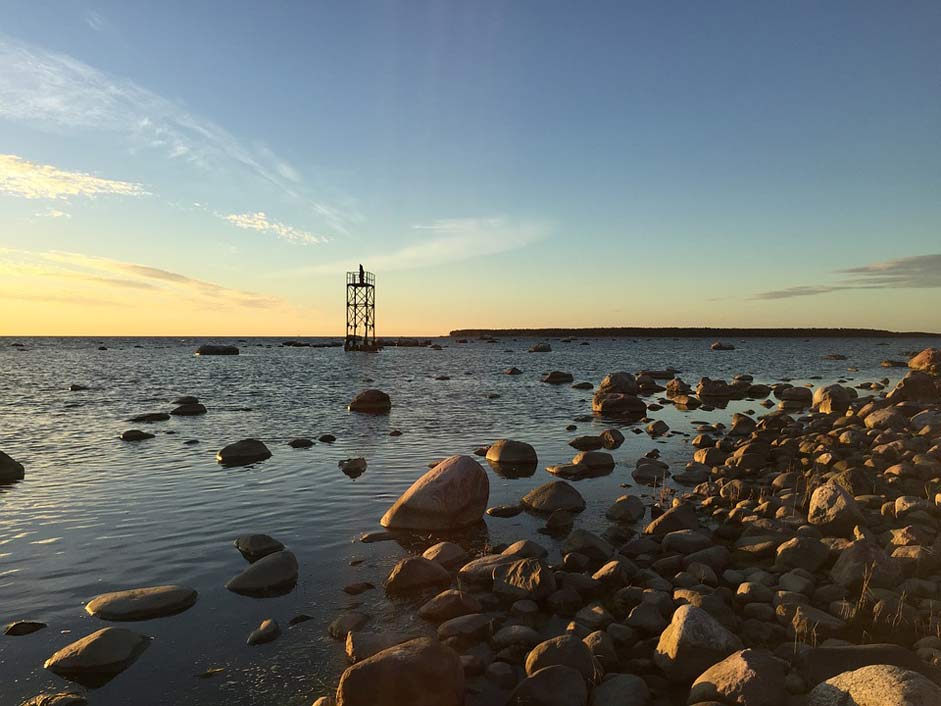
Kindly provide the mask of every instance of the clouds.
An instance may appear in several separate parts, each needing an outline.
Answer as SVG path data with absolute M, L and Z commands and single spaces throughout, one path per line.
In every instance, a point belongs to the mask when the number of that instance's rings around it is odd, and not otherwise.
M 50 165 L 35 164 L 13 154 L 0 154 L 0 193 L 31 199 L 44 199 L 65 200 L 72 196 L 79 196 L 93 198 L 100 195 L 140 196 L 148 194 L 140 184 L 104 178 L 81 172 L 66 171 Z M 54 216 L 64 215 L 61 211 L 51 210 L 47 215 Z
M 296 243 L 315 244 L 328 242 L 325 237 L 314 235 L 306 231 L 269 219 L 265 213 L 260 211 L 254 213 L 232 214 L 220 216 L 225 220 L 239 228 L 249 230 L 254 230 L 272 234 L 281 239 Z
M 879 289 L 941 288 L 941 254 L 930 254 L 897 259 L 858 267 L 837 270 L 836 274 L 842 275 L 842 280 L 830 284 L 798 286 L 756 294 L 753 298 L 757 300 L 774 300 L 823 294 L 837 291 Z
M 377 271 L 391 271 L 415 269 L 460 261 L 519 249 L 540 241 L 548 235 L 549 229 L 548 224 L 533 222 L 519 222 L 501 217 L 473 218 L 444 219 L 412 226 L 412 232 L 430 233 L 431 237 L 416 242 L 394 251 L 369 257 L 370 268 Z M 355 268 L 352 261 L 339 261 L 303 269 L 305 273 L 331 273 Z

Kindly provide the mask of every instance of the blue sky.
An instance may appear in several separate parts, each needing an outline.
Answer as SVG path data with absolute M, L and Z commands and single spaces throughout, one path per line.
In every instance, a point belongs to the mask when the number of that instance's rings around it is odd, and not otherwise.
M 441 333 L 459 326 L 618 325 L 832 325 L 941 330 L 941 89 L 941 3 L 366 2 L 92 3 L 11 0 L 0 7 L 0 174 L 0 297 L 17 305 L 0 333 L 210 333 L 333 334 L 343 330 L 342 272 L 363 262 L 379 276 L 380 334 Z

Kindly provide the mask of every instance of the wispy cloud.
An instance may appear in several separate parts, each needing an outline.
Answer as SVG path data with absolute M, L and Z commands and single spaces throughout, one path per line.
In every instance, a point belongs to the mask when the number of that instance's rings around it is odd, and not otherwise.
M 140 184 L 104 178 L 81 172 L 67 171 L 51 165 L 37 164 L 11 154 L 0 154 L 0 192 L 30 199 L 67 199 L 72 196 L 81 196 L 93 198 L 100 195 L 140 196 L 148 194 Z M 63 215 L 62 211 L 54 211 L 55 215 Z M 54 215 L 51 210 L 47 215 Z
M 429 232 L 432 236 L 391 252 L 368 257 L 370 268 L 379 271 L 391 271 L 422 268 L 510 251 L 525 247 L 541 240 L 549 234 L 548 224 L 532 222 L 519 222 L 501 217 L 487 218 L 466 218 L 437 220 L 428 224 L 412 225 L 412 232 Z M 301 269 L 305 273 L 328 273 L 355 269 L 356 261 L 337 261 Z
M 227 173 L 239 168 L 303 203 L 335 230 L 345 233 L 359 217 L 354 211 L 339 208 L 312 197 L 304 190 L 299 170 L 263 144 L 248 145 L 214 122 L 195 114 L 177 102 L 165 98 L 129 80 L 109 75 L 70 56 L 49 51 L 0 34 L 0 118 L 28 123 L 31 127 L 58 133 L 93 130 L 120 134 L 133 152 L 157 151 L 173 161 Z M 93 29 L 104 21 L 90 14 L 86 20 Z
M 327 238 L 269 219 L 265 213 L 260 211 L 251 213 L 220 215 L 223 219 L 241 229 L 252 230 L 273 234 L 279 238 L 293 242 L 309 244 L 327 243 Z
M 96 32 L 102 32 L 107 28 L 108 24 L 102 15 L 92 10 L 89 10 L 85 13 L 84 20 L 87 26 Z
M 763 292 L 755 295 L 752 299 L 763 300 L 773 300 L 824 294 L 837 291 L 877 289 L 941 288 L 941 254 L 931 254 L 890 260 L 863 266 L 838 270 L 834 274 L 841 275 L 841 279 L 832 283 L 817 285 L 804 285 Z
M 36 213 L 37 216 L 42 217 L 57 219 L 71 219 L 71 214 L 65 211 L 55 208 L 51 208 L 43 212 Z
M 5 281 L 15 277 L 23 277 L 33 281 L 42 280 L 63 284 L 66 292 L 71 291 L 79 297 L 89 292 L 74 292 L 72 283 L 83 283 L 94 286 L 90 289 L 99 303 L 108 302 L 108 294 L 113 295 L 112 304 L 127 304 L 123 291 L 128 289 L 173 295 L 175 302 L 182 300 L 203 308 L 244 307 L 255 309 L 277 308 L 288 305 L 283 299 L 227 287 L 155 267 L 77 253 L 60 251 L 34 251 L 0 248 L 0 270 Z M 43 291 L 30 293 L 30 299 L 37 300 L 47 293 L 50 301 L 57 301 L 63 293 L 43 287 Z

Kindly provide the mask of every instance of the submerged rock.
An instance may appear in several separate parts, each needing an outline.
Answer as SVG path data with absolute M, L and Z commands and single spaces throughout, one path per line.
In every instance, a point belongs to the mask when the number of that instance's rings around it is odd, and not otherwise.
M 489 499 L 489 478 L 479 463 L 470 456 L 456 455 L 446 459 L 420 477 L 392 506 L 383 516 L 380 522 L 382 526 L 392 529 L 415 530 L 441 530 L 468 526 L 481 520 Z
M 247 640 L 247 644 L 252 646 L 267 643 L 276 639 L 281 633 L 278 623 L 273 619 L 265 619 L 255 630 L 251 632 Z
M 358 458 L 345 459 L 338 462 L 338 466 L 343 473 L 351 478 L 357 478 L 363 474 L 367 468 L 367 462 L 365 458 L 357 457 Z
M 208 413 L 206 407 L 200 403 L 189 403 L 180 405 L 172 410 L 169 414 L 177 416 L 196 416 Z
M 155 435 L 135 429 L 123 431 L 120 436 L 120 440 L 131 442 L 155 438 Z
M 7 624 L 4 629 L 4 634 L 8 636 L 24 636 L 35 632 L 46 627 L 46 624 L 38 621 L 22 620 L 24 621 L 17 621 Z
M 120 628 L 106 627 L 74 642 L 59 650 L 44 662 L 44 667 L 61 677 L 92 688 L 101 686 L 132 665 L 150 644 L 150 638 L 132 631 Z
M 0 450 L 0 483 L 7 483 L 23 479 L 25 475 L 25 471 L 24 466 Z
M 298 564 L 295 556 L 290 550 L 282 550 L 267 555 L 253 563 L 232 579 L 226 583 L 226 588 L 236 593 L 249 596 L 283 595 L 293 589 L 298 577 Z
M 305 438 L 295 438 L 288 442 L 288 445 L 293 448 L 308 448 L 313 447 L 314 443 L 311 439 Z
M 216 459 L 219 464 L 226 466 L 242 466 L 262 461 L 271 457 L 271 453 L 263 442 L 249 438 L 230 444 L 217 452 Z
M 86 604 L 85 609 L 87 613 L 104 620 L 121 621 L 147 620 L 176 614 L 184 611 L 196 603 L 197 592 L 190 588 L 177 585 L 164 585 L 160 586 L 125 590 L 98 595 Z
M 146 413 L 135 416 L 129 419 L 128 421 L 138 423 L 149 423 L 169 420 L 171 415 L 165 412 L 158 412 L 154 413 Z
M 391 400 L 388 394 L 376 389 L 367 389 L 357 394 L 349 404 L 348 409 L 354 412 L 379 414 L 388 413 L 391 409 Z
M 573 382 L 573 377 L 570 373 L 559 371 L 553 371 L 542 377 L 542 382 L 550 384 L 561 384 Z
M 249 534 L 240 536 L 235 540 L 234 545 L 248 562 L 255 562 L 264 557 L 284 549 L 284 545 L 280 542 L 265 534 Z

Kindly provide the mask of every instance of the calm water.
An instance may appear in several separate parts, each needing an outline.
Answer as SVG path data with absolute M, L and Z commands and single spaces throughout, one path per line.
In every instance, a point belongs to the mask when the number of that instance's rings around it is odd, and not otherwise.
M 750 372 L 758 383 L 791 378 L 798 384 L 820 375 L 821 381 L 899 379 L 905 370 L 879 368 L 879 361 L 939 343 L 937 339 L 755 339 L 735 342 L 735 352 L 709 352 L 706 339 L 592 340 L 590 346 L 554 341 L 552 354 L 528 354 L 529 339 L 460 345 L 443 338 L 444 350 L 393 348 L 378 354 L 346 354 L 340 349 L 281 348 L 279 339 L 237 340 L 241 356 L 196 358 L 192 351 L 206 339 L 0 339 L 0 448 L 27 466 L 26 481 L 0 488 L 0 622 L 35 618 L 50 626 L 28 637 L 0 637 L 0 705 L 13 704 L 46 688 L 76 688 L 41 668 L 44 660 L 60 647 L 107 624 L 84 614 L 83 602 L 104 591 L 169 583 L 183 583 L 199 590 L 198 604 L 178 616 L 122 625 L 156 638 L 134 666 L 88 697 L 94 706 L 219 704 L 304 706 L 333 686 L 344 663 L 343 646 L 326 636 L 326 627 L 341 610 L 359 601 L 374 618 L 369 628 L 428 629 L 412 618 L 414 605 L 387 602 L 380 589 L 351 599 L 340 589 L 349 582 L 380 582 L 406 549 L 394 542 L 361 544 L 358 534 L 375 529 L 384 510 L 434 460 L 509 436 L 535 445 L 541 462 L 532 478 L 508 480 L 491 473 L 491 504 L 514 502 L 531 488 L 552 478 L 543 467 L 571 459 L 570 438 L 612 426 L 599 421 L 582 423 L 575 434 L 564 429 L 575 417 L 589 413 L 591 392 L 540 383 L 540 374 L 557 368 L 596 384 L 608 371 L 675 366 L 687 382 Z M 246 531 L 272 534 L 296 553 L 302 570 L 297 588 L 287 596 L 254 600 L 228 592 L 223 583 L 246 566 L 231 541 Z M 677 435 L 658 441 L 631 433 L 615 455 L 620 464 L 611 475 L 577 483 L 589 506 L 576 525 L 601 531 L 604 510 L 620 493 L 635 459 L 656 446 L 677 471 L 691 457 L 687 437 Z M 265 440 L 274 457 L 251 468 L 221 469 L 213 458 L 218 447 L 249 436 Z M 523 515 L 510 519 L 487 518 L 487 541 L 495 544 L 531 536 L 557 552 L 557 542 L 534 533 L 540 523 Z M 135 413 L 170 410 L 173 397 L 196 394 L 209 410 L 207 415 L 147 425 L 126 422 Z M 692 432 L 692 420 L 727 421 L 732 410 L 763 410 L 752 400 L 712 412 L 678 412 L 669 407 L 655 414 L 677 431 Z M 364 387 L 377 387 L 390 393 L 395 407 L 388 417 L 348 414 L 345 404 Z M 276 617 L 285 634 L 269 646 L 247 647 L 245 637 L 266 617 Z M 285 445 L 289 438 L 334 433 L 338 441 L 298 451 Z M 353 481 L 337 469 L 337 462 L 355 455 L 368 459 L 367 473 Z M 155 440 L 124 443 L 116 435 L 134 426 L 157 433 Z M 287 630 L 288 620 L 302 612 L 314 618 Z M 196 678 L 210 667 L 225 670 L 211 679 Z M 525 372 L 518 377 L 500 374 L 514 364 Z M 847 355 L 847 361 L 822 360 L 833 351 Z M 72 383 L 90 386 L 86 392 L 68 392 Z

